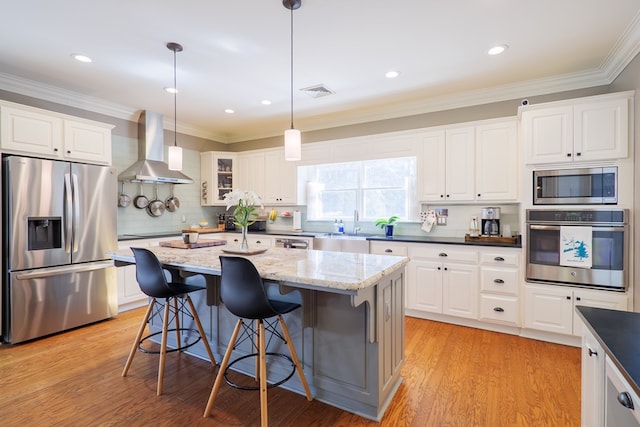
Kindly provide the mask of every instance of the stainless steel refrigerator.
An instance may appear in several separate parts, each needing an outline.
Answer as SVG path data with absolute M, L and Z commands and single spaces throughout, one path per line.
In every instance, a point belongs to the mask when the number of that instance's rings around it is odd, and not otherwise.
M 116 168 L 6 155 L 3 159 L 3 255 L 3 341 L 17 343 L 105 319 L 117 315 L 117 279 L 114 264 L 105 254 L 117 248 L 117 177 Z

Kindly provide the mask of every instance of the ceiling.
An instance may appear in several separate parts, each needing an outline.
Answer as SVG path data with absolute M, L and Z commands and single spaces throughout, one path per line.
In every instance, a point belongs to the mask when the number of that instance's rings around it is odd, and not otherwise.
M 446 1 L 424 0 L 302 0 L 302 7 L 294 12 L 294 127 L 307 131 L 573 89 L 609 84 L 640 50 L 640 3 L 636 0 L 466 0 Z M 0 51 L 0 89 L 36 97 L 135 121 L 141 109 L 163 113 L 168 128 L 173 130 L 174 98 L 163 89 L 173 84 L 173 53 L 165 47 L 167 42 L 180 42 L 185 50 L 177 55 L 177 101 L 178 131 L 222 142 L 234 142 L 280 135 L 290 124 L 290 13 L 279 0 L 218 1 L 214 0 L 104 0 L 23 0 L 3 3 Z M 298 89 L 323 84 L 336 94 L 314 98 Z M 505 44 L 509 47 L 502 55 L 490 56 L 485 52 L 494 44 Z M 85 65 L 71 58 L 73 52 L 90 56 L 94 62 Z M 384 78 L 389 69 L 401 72 L 396 79 Z M 266 98 L 272 105 L 260 104 Z M 223 112 L 233 108 L 234 115 Z

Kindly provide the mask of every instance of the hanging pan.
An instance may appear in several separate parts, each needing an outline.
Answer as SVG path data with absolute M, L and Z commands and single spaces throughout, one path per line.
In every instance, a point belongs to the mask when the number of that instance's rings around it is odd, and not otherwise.
M 139 209 L 144 209 L 148 206 L 149 202 L 148 198 L 143 194 L 143 184 L 141 183 L 140 182 L 139 189 L 140 194 L 135 197 L 133 202 L 135 207 Z
M 170 212 L 175 212 L 180 206 L 180 202 L 178 198 L 174 196 L 174 184 L 171 184 L 171 192 L 170 197 L 166 199 L 165 204 L 166 210 Z
M 127 207 L 131 204 L 131 197 L 125 193 L 124 188 L 124 181 L 122 181 L 121 186 L 121 191 L 118 197 L 118 207 L 126 208 Z
M 147 208 L 147 212 L 150 216 L 154 217 L 158 217 L 162 215 L 165 211 L 165 207 L 164 202 L 158 199 L 158 191 L 157 184 L 155 184 L 155 198 L 148 204 Z

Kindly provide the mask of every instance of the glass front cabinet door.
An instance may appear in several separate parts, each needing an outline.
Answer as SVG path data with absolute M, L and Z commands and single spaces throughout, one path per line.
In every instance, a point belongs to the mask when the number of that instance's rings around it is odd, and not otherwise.
M 225 205 L 224 195 L 233 190 L 235 183 L 236 161 L 236 156 L 232 154 L 221 152 L 205 152 L 201 154 L 201 205 L 206 206 Z

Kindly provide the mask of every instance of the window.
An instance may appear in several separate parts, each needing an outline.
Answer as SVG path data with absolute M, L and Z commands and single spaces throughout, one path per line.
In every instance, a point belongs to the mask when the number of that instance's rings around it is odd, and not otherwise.
M 306 166 L 300 168 L 301 175 L 307 178 L 307 220 L 353 219 L 354 210 L 358 210 L 361 220 L 372 220 L 397 214 L 402 219 L 414 219 L 418 211 L 416 192 L 416 157 L 411 157 L 396 158 Z

